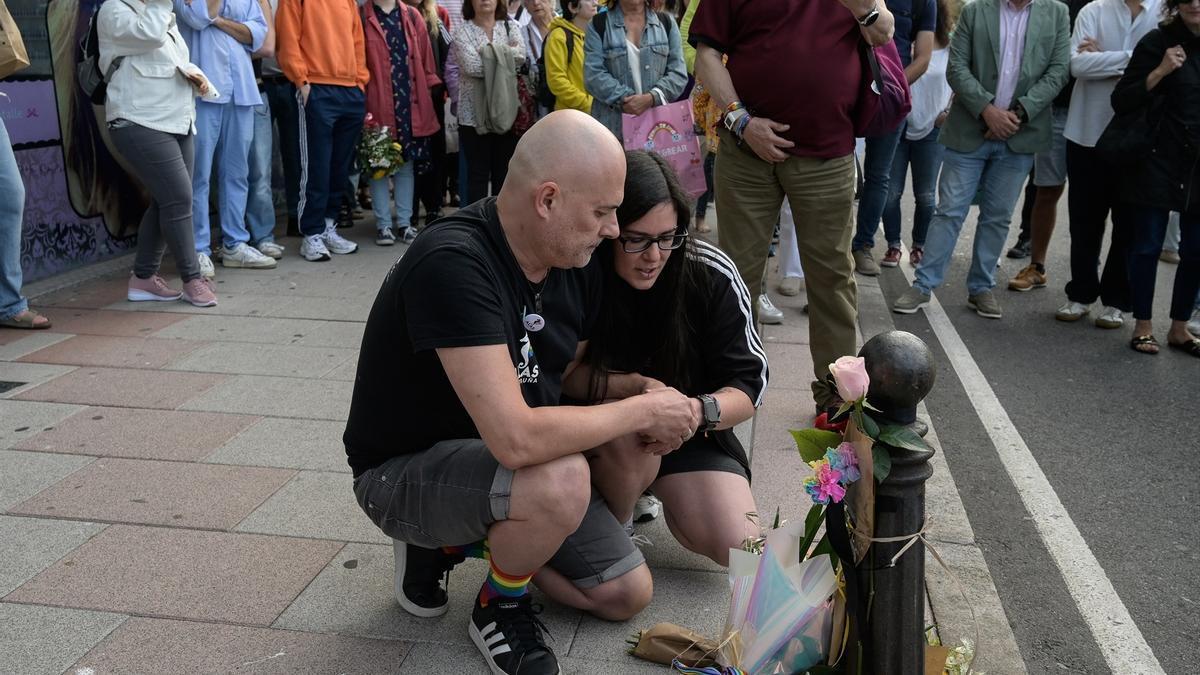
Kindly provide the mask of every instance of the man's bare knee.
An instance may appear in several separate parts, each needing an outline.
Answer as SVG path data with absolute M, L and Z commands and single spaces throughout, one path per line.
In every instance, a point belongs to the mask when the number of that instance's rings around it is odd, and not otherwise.
M 593 607 L 589 612 L 600 618 L 611 621 L 623 621 L 633 618 L 649 605 L 653 596 L 653 581 L 648 567 L 642 565 L 628 573 L 584 592 L 593 602 Z
M 523 500 L 527 500 L 534 512 L 572 531 L 579 526 L 587 510 L 591 497 L 590 472 L 587 460 L 579 453 L 559 458 L 543 464 L 520 469 L 517 473 Z

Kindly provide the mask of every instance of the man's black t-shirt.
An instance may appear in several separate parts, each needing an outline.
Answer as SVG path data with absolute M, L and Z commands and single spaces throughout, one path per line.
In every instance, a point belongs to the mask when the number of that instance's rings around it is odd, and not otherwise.
M 540 286 L 541 312 L 546 324 L 540 331 L 527 331 L 523 318 L 534 310 L 539 290 L 523 276 L 502 230 L 493 198 L 465 208 L 425 230 L 390 271 L 378 293 L 365 328 L 347 427 L 343 438 L 350 465 L 355 476 L 399 455 L 421 452 L 439 441 L 479 437 L 478 431 L 451 386 L 435 350 L 439 348 L 506 344 L 526 403 L 532 407 L 559 404 L 562 375 L 575 356 L 579 343 L 588 338 L 600 300 L 601 283 L 596 262 L 583 269 L 553 269 Z

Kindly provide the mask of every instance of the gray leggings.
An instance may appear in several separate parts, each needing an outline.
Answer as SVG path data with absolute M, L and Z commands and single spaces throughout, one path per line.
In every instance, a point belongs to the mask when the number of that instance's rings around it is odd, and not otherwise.
M 145 280 L 158 273 L 165 250 L 169 247 L 181 277 L 185 283 L 201 276 L 194 246 L 192 203 L 192 175 L 194 156 L 194 136 L 170 134 L 127 122 L 119 122 L 120 126 L 110 127 L 109 134 L 117 149 L 149 192 L 151 202 L 143 217 L 138 230 L 138 246 L 134 266 L 134 275 Z

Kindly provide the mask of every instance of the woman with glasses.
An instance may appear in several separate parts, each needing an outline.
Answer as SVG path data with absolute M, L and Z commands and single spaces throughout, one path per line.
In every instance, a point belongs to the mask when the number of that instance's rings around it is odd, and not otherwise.
M 672 169 L 657 155 L 643 151 L 628 151 L 624 201 L 617 211 L 620 237 L 602 245 L 597 254 L 605 277 L 604 298 L 582 367 L 569 376 L 570 391 L 585 388 L 592 403 L 620 396 L 605 389 L 609 373 L 638 373 L 644 377 L 642 391 L 668 385 L 692 397 L 697 425 L 679 449 L 661 456 L 644 451 L 647 439 L 636 436 L 623 438 L 589 452 L 593 482 L 620 522 L 629 523 L 637 499 L 648 487 L 663 503 L 669 528 L 684 547 L 727 566 L 729 550 L 757 531 L 745 515 L 754 511 L 748 456 L 731 429 L 754 415 L 766 386 L 768 373 L 766 355 L 753 323 L 751 297 L 731 260 L 712 244 L 688 236 L 692 207 Z

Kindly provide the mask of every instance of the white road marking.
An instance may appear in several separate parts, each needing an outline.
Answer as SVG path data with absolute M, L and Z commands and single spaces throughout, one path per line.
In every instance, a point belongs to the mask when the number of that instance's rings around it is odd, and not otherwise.
M 1057 565 L 1071 595 L 1080 611 L 1111 671 L 1118 675 L 1160 675 L 1164 671 L 1096 558 L 1075 524 L 935 295 L 923 311 L 990 438 L 1008 474 L 1032 518 L 1042 540 Z M 911 285 L 912 273 L 903 262 L 900 269 Z

